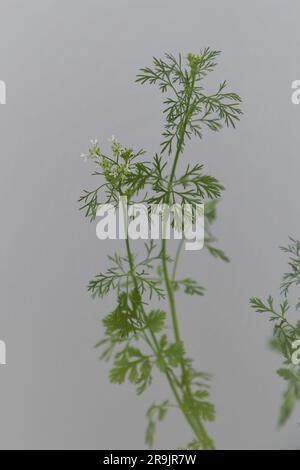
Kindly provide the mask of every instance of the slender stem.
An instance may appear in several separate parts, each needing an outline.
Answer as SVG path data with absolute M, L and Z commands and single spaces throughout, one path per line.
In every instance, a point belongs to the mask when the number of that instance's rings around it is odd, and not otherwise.
M 176 388 L 176 382 L 168 370 L 166 369 L 165 374 L 170 387 L 176 401 L 178 405 L 186 419 L 188 423 L 191 427 L 196 436 L 198 437 L 198 430 L 190 414 L 186 411 L 182 402 L 179 394 Z M 126 237 L 125 242 L 129 265 L 130 271 L 130 275 L 134 286 L 138 293 L 139 289 L 138 283 L 136 278 L 134 260 L 132 253 L 128 236 L 127 229 L 126 230 Z M 145 331 L 143 331 L 144 336 L 145 340 L 152 350 L 157 357 L 159 349 L 158 342 L 155 335 L 152 331 L 150 333 L 153 344 L 148 337 Z M 143 314 L 144 318 L 146 318 L 146 314 L 143 305 L 141 305 L 141 310 Z M 125 225 L 127 228 L 127 220 L 125 220 Z M 124 202 L 123 204 L 123 210 L 125 209 Z
M 198 430 L 193 421 L 191 417 L 185 410 L 183 406 L 182 402 L 175 386 L 168 372 L 166 372 L 166 376 L 169 384 L 174 396 L 177 403 L 188 423 L 197 437 L 199 436 Z
M 162 262 L 163 274 L 170 306 L 172 320 L 174 333 L 176 341 L 180 343 L 180 336 L 178 324 L 177 319 L 175 303 L 172 286 L 170 282 L 168 271 L 167 263 L 166 244 L 166 223 L 163 224 L 162 245 Z M 173 182 L 177 165 L 178 160 L 183 147 L 186 128 L 188 120 L 188 112 L 195 81 L 195 71 L 192 77 L 190 87 L 188 95 L 185 118 L 181 126 L 176 148 L 176 153 L 174 159 L 168 184 L 168 190 L 166 198 L 166 203 L 168 204 L 170 200 L 170 192 Z
M 196 73 L 196 69 L 191 69 L 190 86 L 188 91 L 186 108 L 185 117 L 180 127 L 179 136 L 178 138 L 174 160 L 172 167 L 168 185 L 168 190 L 165 203 L 166 201 L 167 205 L 170 201 L 170 195 L 172 186 L 175 176 L 176 169 L 179 157 L 183 149 L 186 129 L 188 123 L 190 104 L 195 83 Z M 166 242 L 165 232 L 166 230 L 166 223 L 163 224 L 162 245 L 161 255 L 162 261 L 162 268 L 164 281 L 166 288 L 169 303 L 174 335 L 176 342 L 181 342 L 180 334 L 177 317 L 174 294 L 172 284 L 170 280 L 167 263 Z M 181 362 L 182 377 L 182 381 L 185 386 L 188 398 L 192 398 L 192 393 L 189 381 L 187 378 L 187 370 L 183 359 Z M 199 417 L 197 415 L 192 417 L 195 421 L 195 425 L 198 431 L 196 435 L 201 436 L 208 440 L 209 438 Z
M 179 260 L 179 259 L 184 242 L 184 236 L 180 241 L 177 249 L 175 258 L 172 273 L 172 277 L 171 275 L 172 282 L 174 282 L 176 278 L 176 273 Z
M 168 190 L 166 200 L 167 205 L 170 200 L 170 192 L 173 182 L 179 156 L 182 151 L 184 143 L 184 139 L 188 120 L 188 115 L 192 93 L 194 88 L 196 73 L 197 72 L 192 70 L 191 77 L 191 82 L 190 87 L 188 93 L 186 109 L 185 118 L 181 126 L 176 148 L 176 153 L 174 159 L 168 184 Z M 180 336 L 178 324 L 177 319 L 175 303 L 172 286 L 170 282 L 167 264 L 166 243 L 165 233 L 166 227 L 166 222 L 163 227 L 162 242 L 162 262 L 163 274 L 169 301 L 172 320 L 174 333 L 176 341 L 180 342 Z

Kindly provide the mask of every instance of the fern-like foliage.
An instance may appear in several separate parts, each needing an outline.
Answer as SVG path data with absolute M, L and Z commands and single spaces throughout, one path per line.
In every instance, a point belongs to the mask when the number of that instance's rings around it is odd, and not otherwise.
M 101 349 L 101 359 L 113 361 L 109 377 L 112 383 L 120 384 L 127 381 L 134 385 L 139 395 L 151 386 L 156 371 L 164 375 L 170 388 L 171 396 L 160 404 L 153 403 L 147 413 L 146 445 L 152 446 L 157 422 L 162 421 L 170 409 L 179 409 L 194 435 L 187 448 L 214 449 L 214 444 L 203 424 L 215 419 L 215 409 L 209 398 L 209 375 L 196 370 L 181 337 L 176 308 L 175 292 L 181 291 L 189 295 L 203 296 L 205 290 L 197 281 L 187 276 L 181 278 L 177 277 L 177 266 L 183 249 L 180 242 L 174 259 L 168 253 L 165 239 L 160 243 L 152 241 L 145 244 L 143 253 L 134 254 L 128 236 L 124 241 L 125 254 L 116 253 L 109 257 L 110 266 L 94 276 L 88 285 L 88 290 L 94 298 L 113 294 L 114 307 L 103 319 L 104 338 L 95 345 Z M 205 246 L 213 256 L 228 261 L 224 252 L 215 246 L 216 240 L 211 231 L 211 227 L 216 217 L 216 204 L 224 188 L 216 178 L 206 174 L 202 163 L 187 164 L 182 174 L 178 174 L 177 163 L 183 153 L 187 140 L 193 137 L 202 137 L 205 127 L 216 132 L 223 126 L 234 127 L 241 114 L 240 105 L 241 99 L 237 94 L 226 91 L 226 82 L 221 83 L 213 94 L 207 95 L 204 88 L 204 79 L 215 67 L 219 52 L 206 48 L 197 55 L 189 54 L 185 59 L 167 54 L 162 59 L 154 58 L 152 66 L 141 69 L 136 81 L 141 84 L 155 84 L 164 95 L 164 111 L 165 121 L 160 151 L 151 158 L 147 158 L 145 152 L 124 146 L 113 137 L 109 153 L 104 153 L 97 141 L 93 141 L 84 158 L 93 162 L 95 169 L 93 175 L 101 179 L 101 184 L 92 190 L 84 191 L 79 200 L 86 217 L 93 222 L 100 203 L 109 203 L 116 207 L 119 203 L 119 198 L 126 196 L 128 203 L 144 202 L 149 207 L 153 204 L 177 204 L 181 207 L 185 204 L 206 204 L 206 233 Z M 150 305 L 154 299 L 159 308 Z M 187 321 L 183 311 L 180 320 Z
M 289 312 L 291 309 L 291 303 L 289 299 L 291 295 L 291 289 L 299 284 L 300 280 L 300 242 L 291 238 L 289 244 L 285 247 L 281 247 L 282 251 L 286 253 L 289 257 L 288 263 L 289 269 L 283 276 L 282 282 L 280 288 L 281 300 L 278 306 L 274 306 L 273 296 L 269 296 L 266 301 L 256 298 L 250 299 L 251 307 L 257 312 L 261 314 L 267 314 L 270 320 L 273 324 L 273 336 L 270 343 L 272 348 L 282 356 L 283 360 L 283 367 L 276 371 L 280 377 L 287 382 L 287 386 L 283 396 L 282 404 L 280 410 L 278 421 L 279 426 L 284 425 L 291 415 L 297 403 L 300 399 L 300 361 L 294 361 L 294 356 L 298 356 L 295 347 L 300 338 L 300 321 L 296 322 L 292 322 L 289 318 Z M 295 310 L 298 310 L 300 306 L 299 296 L 295 305 Z M 300 345 L 299 341 L 298 350 Z

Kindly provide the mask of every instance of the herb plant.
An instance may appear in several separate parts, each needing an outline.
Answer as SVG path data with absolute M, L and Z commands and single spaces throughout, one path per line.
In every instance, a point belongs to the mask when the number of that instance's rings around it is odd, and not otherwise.
M 182 290 L 189 295 L 203 295 L 204 291 L 197 281 L 188 277 L 178 279 L 177 270 L 183 244 L 181 239 L 174 260 L 167 251 L 167 241 L 163 238 L 159 244 L 152 240 L 146 243 L 144 255 L 133 253 L 131 240 L 127 237 L 124 241 L 125 253 L 109 255 L 110 267 L 93 278 L 87 286 L 92 296 L 102 298 L 112 291 L 116 296 L 116 306 L 103 318 L 104 337 L 96 346 L 102 348 L 101 358 L 113 361 L 109 376 L 112 383 L 120 384 L 127 380 L 136 386 L 137 393 L 141 394 L 150 386 L 155 367 L 164 375 L 169 386 L 172 398 L 151 405 L 147 412 L 146 444 L 152 447 L 157 422 L 162 420 L 170 408 L 179 408 L 194 435 L 187 447 L 194 449 L 214 449 L 214 444 L 203 423 L 215 419 L 215 409 L 209 398 L 209 374 L 197 371 L 186 352 L 180 331 L 174 292 Z M 203 174 L 203 164 L 187 164 L 182 174 L 178 175 L 177 165 L 183 154 L 187 141 L 193 137 L 202 137 L 204 128 L 219 132 L 223 124 L 233 128 L 241 115 L 240 105 L 241 99 L 237 94 L 226 91 L 226 82 L 221 83 L 213 94 L 206 94 L 203 85 L 206 75 L 214 70 L 219 52 L 206 48 L 198 55 L 188 54 L 186 59 L 167 54 L 161 59 L 154 58 L 152 66 L 141 69 L 136 79 L 137 84 L 156 84 L 164 95 L 164 112 L 165 121 L 160 150 L 151 160 L 147 159 L 143 150 L 136 151 L 112 138 L 110 154 L 103 153 L 97 141 L 93 141 L 84 159 L 92 160 L 95 165 L 94 175 L 101 177 L 102 181 L 95 190 L 85 191 L 80 198 L 81 208 L 92 222 L 95 218 L 100 202 L 117 206 L 120 198 L 127 197 L 127 203 L 162 204 L 205 204 L 205 246 L 213 256 L 228 261 L 224 252 L 215 246 L 211 228 L 216 216 L 216 202 L 224 188 L 216 178 Z M 151 308 L 151 303 L 156 297 L 163 308 Z
M 283 359 L 283 367 L 277 371 L 278 375 L 287 382 L 287 387 L 283 395 L 283 399 L 279 414 L 278 423 L 279 426 L 284 425 L 289 418 L 296 404 L 300 399 L 300 371 L 299 360 L 294 361 L 294 357 L 298 358 L 298 352 L 295 350 L 298 343 L 298 350 L 299 352 L 300 326 L 300 321 L 296 322 L 292 322 L 288 315 L 292 301 L 291 296 L 291 289 L 300 284 L 300 242 L 291 238 L 287 247 L 280 247 L 289 257 L 288 265 L 290 270 L 284 274 L 280 287 L 281 300 L 277 308 L 274 304 L 274 298 L 270 295 L 265 302 L 258 298 L 254 298 L 250 299 L 251 306 L 257 313 L 265 313 L 269 315 L 269 320 L 274 324 L 271 342 L 271 346 L 276 352 L 280 353 Z M 300 297 L 298 297 L 295 304 L 295 310 L 299 310 L 300 306 Z

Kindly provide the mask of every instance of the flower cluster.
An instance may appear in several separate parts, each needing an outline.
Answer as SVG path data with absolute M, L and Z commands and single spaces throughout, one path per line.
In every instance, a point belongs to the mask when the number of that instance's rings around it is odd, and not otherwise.
M 133 154 L 132 149 L 124 147 L 113 135 L 109 140 L 111 144 L 111 151 L 112 157 L 108 157 L 102 153 L 97 139 L 91 140 L 91 144 L 87 153 L 82 153 L 81 156 L 85 161 L 91 160 L 100 166 L 104 176 L 109 183 L 114 187 L 118 187 L 124 180 L 129 170 L 129 162 L 130 158 Z M 119 159 L 123 159 L 120 164 Z
M 121 157 L 125 150 L 125 149 L 121 144 L 115 137 L 114 135 L 113 135 L 110 140 L 111 144 L 111 149 L 112 155 L 118 158 L 119 157 Z
M 84 160 L 85 161 L 98 159 L 101 155 L 101 152 L 98 141 L 97 139 L 89 141 L 91 144 L 89 148 L 87 153 L 82 153 L 81 156 Z
M 202 55 L 198 55 L 190 53 L 187 56 L 187 60 L 190 67 L 192 68 L 196 68 L 198 64 L 200 64 L 202 60 Z

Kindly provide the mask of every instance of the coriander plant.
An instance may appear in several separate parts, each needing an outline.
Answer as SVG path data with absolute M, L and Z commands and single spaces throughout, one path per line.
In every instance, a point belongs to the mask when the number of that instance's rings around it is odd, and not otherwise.
M 283 357 L 283 367 L 277 371 L 278 375 L 287 382 L 287 387 L 283 395 L 283 399 L 279 414 L 278 423 L 279 426 L 284 425 L 290 416 L 296 404 L 300 399 L 300 341 L 300 319 L 297 323 L 291 321 L 288 314 L 292 300 L 288 299 L 292 296 L 290 289 L 300 284 L 300 242 L 291 238 L 287 247 L 280 248 L 289 255 L 289 271 L 284 274 L 280 288 L 280 293 L 282 297 L 278 307 L 274 306 L 274 298 L 270 295 L 265 302 L 258 298 L 254 298 L 250 299 L 251 306 L 257 313 L 265 313 L 269 315 L 269 320 L 274 324 L 271 342 L 271 347 Z M 300 297 L 297 298 L 295 306 L 295 310 L 299 310 L 300 306 Z
M 101 358 L 113 361 L 109 376 L 112 383 L 120 384 L 127 380 L 136 386 L 137 393 L 141 394 L 150 386 L 155 368 L 164 376 L 169 386 L 171 396 L 159 403 L 153 402 L 147 412 L 146 445 L 152 446 L 157 422 L 162 420 L 169 409 L 177 408 L 182 414 L 191 430 L 193 437 L 187 447 L 194 449 L 214 449 L 214 443 L 205 428 L 204 422 L 214 421 L 216 408 L 209 400 L 209 374 L 197 371 L 187 354 L 180 331 L 175 292 L 181 290 L 190 295 L 203 295 L 204 290 L 197 281 L 189 277 L 179 278 L 176 273 L 184 241 L 179 242 L 175 256 L 171 257 L 167 249 L 167 240 L 163 237 L 160 243 L 151 240 L 145 243 L 143 254 L 134 254 L 130 237 L 124 239 L 125 254 L 116 253 L 109 257 L 110 267 L 93 278 L 87 286 L 92 296 L 102 298 L 111 292 L 117 297 L 115 307 L 103 318 L 104 338 L 95 346 L 103 348 Z M 157 85 L 164 96 L 164 114 L 165 120 L 160 150 L 152 159 L 146 158 L 144 151 L 124 146 L 113 137 L 110 152 L 104 154 L 97 141 L 93 141 L 85 157 L 95 164 L 94 174 L 102 179 L 96 189 L 84 192 L 79 200 L 87 218 L 94 221 L 100 203 L 109 203 L 117 207 L 120 198 L 127 197 L 127 203 L 142 202 L 149 207 L 154 204 L 205 204 L 205 246 L 212 255 L 227 261 L 226 254 L 215 246 L 211 228 L 216 216 L 216 202 L 224 188 L 216 178 L 204 174 L 202 163 L 191 164 L 187 163 L 182 173 L 178 174 L 177 162 L 182 159 L 187 141 L 193 137 L 201 138 L 205 127 L 213 131 L 221 130 L 222 124 L 233 128 L 241 115 L 240 105 L 241 99 L 237 94 L 226 91 L 226 82 L 221 83 L 213 94 L 206 94 L 203 86 L 205 77 L 214 70 L 219 52 L 206 48 L 198 55 L 188 54 L 186 59 L 167 54 L 161 59 L 154 58 L 152 66 L 141 69 L 136 79 L 136 83 Z M 155 308 L 150 304 L 156 299 L 161 308 Z M 163 218 L 163 233 L 166 223 Z

